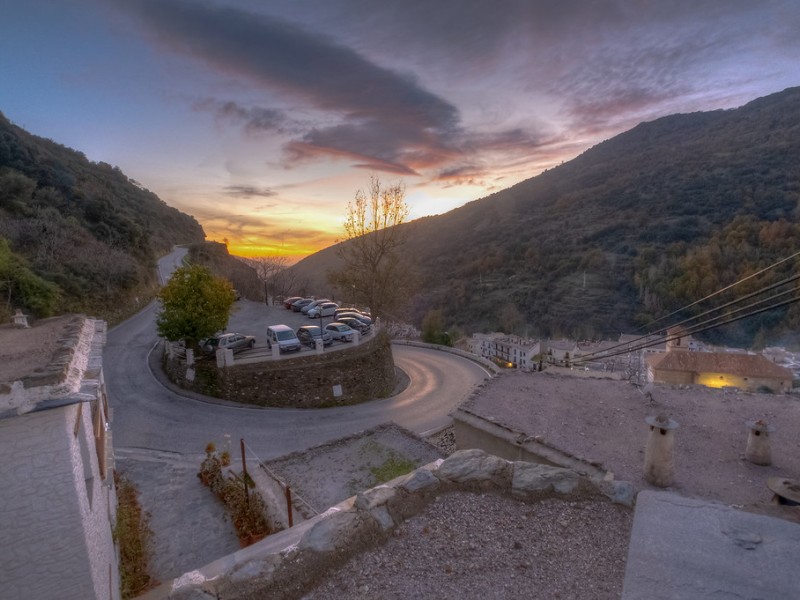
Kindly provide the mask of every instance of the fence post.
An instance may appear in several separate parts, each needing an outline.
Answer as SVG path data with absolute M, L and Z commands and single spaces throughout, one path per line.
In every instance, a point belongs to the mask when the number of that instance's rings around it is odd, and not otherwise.
M 290 529 L 293 525 L 293 510 L 291 498 L 291 489 L 287 484 L 285 491 L 287 506 L 288 524 Z
M 247 482 L 248 476 L 246 464 L 245 447 L 243 438 L 240 438 L 240 445 L 242 458 L 243 472 L 243 479 L 247 510 L 249 515 L 250 506 L 249 501 L 249 494 Z

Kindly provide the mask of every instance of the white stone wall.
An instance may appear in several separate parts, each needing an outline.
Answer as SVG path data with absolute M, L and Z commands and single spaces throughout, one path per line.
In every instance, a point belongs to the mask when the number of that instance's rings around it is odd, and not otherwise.
M 115 494 L 99 472 L 91 418 L 91 406 L 87 403 L 40 411 L 0 420 L 0 563 L 0 596 L 11 598 L 77 600 L 119 598 L 119 589 L 116 553 L 112 538 L 111 526 L 116 504 Z M 78 438 L 73 433 L 80 417 Z M 84 468 L 83 456 L 88 456 L 88 465 Z M 87 474 L 91 480 L 87 487 Z

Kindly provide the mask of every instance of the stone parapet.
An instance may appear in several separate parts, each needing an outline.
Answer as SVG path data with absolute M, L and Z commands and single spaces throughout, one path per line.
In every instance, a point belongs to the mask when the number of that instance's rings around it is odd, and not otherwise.
M 54 330 L 58 336 L 53 353 L 41 360 L 45 361 L 20 378 L 0 383 L 0 417 L 26 413 L 37 409 L 41 403 L 61 400 L 64 404 L 81 401 L 96 395 L 93 387 L 100 383 L 102 360 L 102 352 L 106 338 L 106 325 L 104 321 L 77 315 L 59 318 L 59 327 Z M 39 334 L 39 327 L 32 327 L 19 334 L 33 336 Z M 49 335 L 49 331 L 41 334 Z
M 234 365 L 220 368 L 213 361 L 198 361 L 191 367 L 192 377 L 187 377 L 187 368 L 181 359 L 165 357 L 164 368 L 171 381 L 184 389 L 234 402 L 272 407 L 316 408 L 354 404 L 390 395 L 394 388 L 396 377 L 390 342 L 387 336 L 377 335 L 371 339 L 351 348 L 318 354 L 302 355 L 283 360 Z
M 445 460 L 436 461 L 386 483 L 360 493 L 302 524 L 269 537 L 249 547 L 182 576 L 142 596 L 142 600 L 200 600 L 218 598 L 233 600 L 262 597 L 279 599 L 300 597 L 316 583 L 309 575 L 323 577 L 327 571 L 345 563 L 353 555 L 378 545 L 406 520 L 424 509 L 440 494 L 456 491 L 490 492 L 509 495 L 528 501 L 552 497 L 606 497 L 612 501 L 633 506 L 633 487 L 623 482 L 609 482 L 585 477 L 568 469 L 503 460 L 478 449 L 458 451 Z

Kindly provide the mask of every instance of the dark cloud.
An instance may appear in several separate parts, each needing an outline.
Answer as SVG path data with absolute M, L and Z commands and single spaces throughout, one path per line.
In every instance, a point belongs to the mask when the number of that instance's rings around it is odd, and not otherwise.
M 300 124 L 293 120 L 283 111 L 275 109 L 268 109 L 257 107 L 244 107 L 233 101 L 223 101 L 211 99 L 204 99 L 193 102 L 193 110 L 211 112 L 220 118 L 243 123 L 245 130 L 249 133 L 269 132 L 288 133 L 296 133 L 302 130 Z
M 413 78 L 376 65 L 354 51 L 317 32 L 311 32 L 287 21 L 234 9 L 178 0 L 141 0 L 134 3 L 145 24 L 157 37 L 160 43 L 212 64 L 229 73 L 239 73 L 264 86 L 339 117 L 343 124 L 328 128 L 310 130 L 299 143 L 333 154 L 349 154 L 371 158 L 377 163 L 394 164 L 410 146 L 412 151 L 419 145 L 442 146 L 458 130 L 459 118 L 457 109 L 451 104 L 421 87 Z M 247 110 L 232 104 L 220 104 L 215 107 L 219 114 L 244 120 L 251 127 L 281 129 L 286 121 L 280 112 Z M 381 148 L 374 148 L 378 137 L 372 132 L 377 124 L 394 132 L 403 132 L 403 136 L 380 141 Z
M 773 28 L 776 6 L 796 15 L 789 0 L 764 0 L 765 10 L 750 0 L 644 0 L 633 5 L 627 0 L 562 0 L 556 3 L 537 0 L 411 0 L 377 3 L 372 0 L 299 0 L 289 3 L 264 3 L 257 0 L 237 0 L 239 8 L 225 7 L 202 0 L 127 0 L 126 5 L 139 16 L 147 32 L 162 46 L 213 66 L 225 74 L 238 76 L 271 93 L 270 104 L 283 109 L 247 105 L 238 101 L 206 100 L 195 102 L 195 108 L 242 125 L 247 133 L 270 132 L 285 136 L 285 167 L 312 160 L 341 159 L 358 168 L 410 176 L 421 175 L 443 183 L 488 181 L 491 170 L 539 166 L 565 148 L 569 140 L 601 137 L 671 110 L 676 100 L 709 95 L 704 85 L 709 72 L 744 44 L 777 44 L 791 28 Z M 475 99 L 454 96 L 465 90 L 496 90 L 499 107 L 506 93 L 513 108 L 522 92 L 531 94 L 531 113 L 540 100 L 561 105 L 561 113 L 545 115 L 564 138 L 549 139 L 532 114 L 505 115 L 486 97 L 481 105 L 465 104 L 481 133 L 468 129 L 457 106 Z M 418 71 L 419 78 L 400 71 L 397 65 Z M 510 116 L 524 127 L 507 128 Z M 492 122 L 500 131 L 486 133 Z M 774 30 L 772 37 L 753 34 Z
M 229 196 L 245 198 L 260 197 L 273 197 L 277 195 L 276 192 L 268 188 L 261 188 L 253 186 L 241 185 L 229 185 L 224 188 L 224 194 Z

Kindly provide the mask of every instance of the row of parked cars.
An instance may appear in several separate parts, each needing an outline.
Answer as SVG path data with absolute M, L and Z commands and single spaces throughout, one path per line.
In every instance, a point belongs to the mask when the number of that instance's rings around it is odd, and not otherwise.
M 282 352 L 298 351 L 305 345 L 314 348 L 318 339 L 322 340 L 324 346 L 329 346 L 336 340 L 343 342 L 353 341 L 355 330 L 362 336 L 371 333 L 372 321 L 369 313 L 353 308 L 341 308 L 335 303 L 327 299 L 314 299 L 295 297 L 286 300 L 283 305 L 288 309 L 305 312 L 311 319 L 328 316 L 333 317 L 334 321 L 322 327 L 316 325 L 302 326 L 295 331 L 287 325 L 274 325 L 267 328 L 267 345 L 270 349 L 276 344 Z M 225 333 L 201 341 L 200 346 L 207 354 L 213 354 L 219 349 L 230 349 L 236 352 L 254 347 L 256 343 L 255 337 L 236 333 Z
M 364 334 L 370 331 L 372 324 L 371 315 L 367 312 L 351 307 L 342 307 L 328 299 L 316 299 L 297 297 L 289 297 L 284 302 L 284 307 L 295 312 L 300 312 L 307 315 L 311 318 L 328 317 L 333 317 L 335 321 L 344 323 Z
M 317 340 L 322 340 L 323 346 L 329 346 L 335 340 L 346 342 L 352 341 L 356 330 L 361 335 L 365 335 L 371 332 L 372 320 L 368 313 L 352 308 L 341 308 L 335 303 L 328 299 L 317 299 L 298 297 L 289 297 L 284 302 L 284 308 L 305 314 L 310 318 L 333 317 L 334 321 L 322 327 L 314 325 L 303 326 L 294 331 L 288 325 L 277 325 L 269 327 L 267 333 L 267 344 L 270 349 L 276 343 L 282 352 L 297 351 L 304 345 L 315 347 Z

